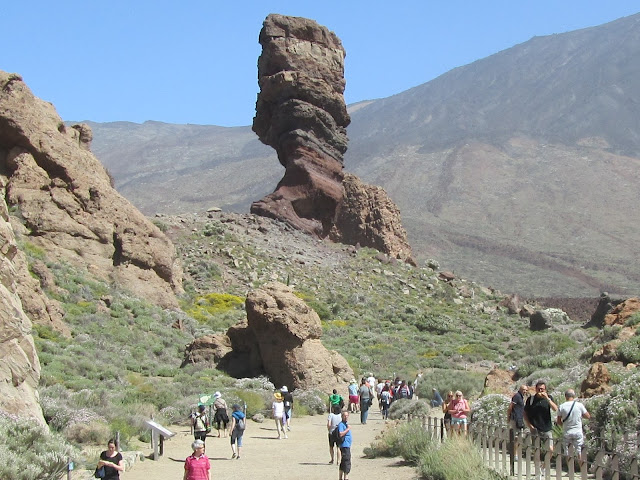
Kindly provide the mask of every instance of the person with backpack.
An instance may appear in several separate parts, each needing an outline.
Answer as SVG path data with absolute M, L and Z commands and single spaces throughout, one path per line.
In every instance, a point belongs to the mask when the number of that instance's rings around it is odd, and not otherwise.
M 232 454 L 232 458 L 240 459 L 240 452 L 242 445 L 243 434 L 244 434 L 246 427 L 246 416 L 239 404 L 232 404 L 232 411 L 230 431 Z
M 204 442 L 206 441 L 206 437 L 209 427 L 209 421 L 208 417 L 205 412 L 206 408 L 205 405 L 198 405 L 198 412 L 192 416 L 192 423 L 194 435 L 194 440 L 200 440 Z
M 333 389 L 332 393 L 329 397 L 329 405 L 328 409 L 329 413 L 333 413 L 334 406 L 339 406 L 340 410 L 344 407 L 344 399 L 337 393 L 337 389 Z
M 390 384 L 385 384 L 382 389 L 380 396 L 380 400 L 382 416 L 383 420 L 387 420 L 389 415 L 389 409 L 391 402 Z
M 331 461 L 328 463 L 333 464 L 335 459 L 337 464 L 339 463 L 340 457 L 339 444 L 336 438 L 336 431 L 339 435 L 339 431 L 337 428 L 342 419 L 341 414 L 341 408 L 338 404 L 332 405 L 332 410 L 327 419 L 327 423 L 329 446 Z M 335 454 L 333 453 L 335 448 Z
M 368 411 L 373 401 L 373 393 L 366 379 L 367 378 L 362 377 L 361 384 L 358 392 L 360 400 L 360 412 L 361 424 L 366 424 L 368 416 Z
M 341 457 L 339 467 L 339 480 L 347 480 L 351 469 L 351 453 L 350 449 L 352 444 L 351 428 L 348 424 L 349 412 L 345 410 L 342 414 L 342 419 L 337 428 L 340 440 L 339 447 Z

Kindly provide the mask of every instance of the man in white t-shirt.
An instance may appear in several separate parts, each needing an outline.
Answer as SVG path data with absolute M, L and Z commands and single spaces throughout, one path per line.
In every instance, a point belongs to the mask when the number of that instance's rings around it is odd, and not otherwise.
M 575 391 L 569 388 L 565 393 L 565 397 L 566 401 L 559 406 L 557 416 L 557 423 L 563 427 L 563 434 L 564 454 L 568 456 L 568 449 L 569 445 L 573 445 L 575 454 L 579 457 L 583 444 L 582 418 L 590 419 L 590 415 L 582 403 L 579 403 L 576 399 Z

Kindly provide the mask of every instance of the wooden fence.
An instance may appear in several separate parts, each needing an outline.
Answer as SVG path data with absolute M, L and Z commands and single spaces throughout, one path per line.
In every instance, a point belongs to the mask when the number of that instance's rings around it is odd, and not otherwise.
M 621 469 L 621 456 L 601 448 L 594 452 L 583 448 L 578 456 L 571 445 L 566 448 L 561 441 L 550 449 L 549 440 L 530 435 L 528 431 L 523 432 L 515 431 L 506 427 L 478 422 L 472 422 L 469 426 L 468 435 L 478 447 L 486 465 L 497 472 L 521 480 L 535 478 L 549 480 L 585 480 L 589 479 L 602 480 L 640 480 L 637 457 L 633 459 Z M 423 426 L 430 432 L 433 439 L 444 441 L 450 433 L 445 429 L 443 418 L 423 417 Z

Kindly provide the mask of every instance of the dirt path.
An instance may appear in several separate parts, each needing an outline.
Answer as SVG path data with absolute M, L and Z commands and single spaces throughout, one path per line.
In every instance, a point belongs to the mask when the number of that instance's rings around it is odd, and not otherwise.
M 231 478 L 244 478 L 256 480 L 266 480 L 286 478 L 309 480 L 338 479 L 338 469 L 336 464 L 330 466 L 326 425 L 326 415 L 294 418 L 288 439 L 278 440 L 273 419 L 260 424 L 249 421 L 245 432 L 241 460 L 231 460 L 231 450 L 228 438 L 207 437 L 206 452 L 212 462 L 212 479 Z M 415 468 L 403 465 L 402 459 L 368 459 L 363 456 L 363 448 L 368 446 L 385 424 L 376 407 L 370 413 L 367 425 L 359 424 L 359 415 L 352 414 L 350 421 L 353 436 L 351 480 L 379 477 L 397 480 L 414 480 L 418 478 Z M 186 427 L 172 427 L 177 435 L 165 442 L 165 454 L 157 461 L 150 460 L 140 461 L 130 470 L 121 475 L 122 480 L 144 480 L 155 479 L 182 480 L 184 469 L 184 459 L 191 454 L 190 444 L 194 440 Z M 143 452 L 146 456 L 152 452 L 149 448 Z

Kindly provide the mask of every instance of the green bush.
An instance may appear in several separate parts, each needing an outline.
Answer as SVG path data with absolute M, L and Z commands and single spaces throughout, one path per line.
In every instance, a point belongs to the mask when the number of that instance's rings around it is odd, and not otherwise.
M 66 473 L 68 461 L 75 457 L 75 450 L 59 435 L 50 433 L 42 426 L 31 420 L 12 418 L 5 415 L 0 415 L 0 458 L 0 479 L 5 480 L 48 480 L 61 478 Z
M 389 418 L 394 420 L 397 419 L 421 417 L 429 416 L 431 408 L 429 404 L 424 401 L 419 400 L 417 401 L 406 399 L 399 399 L 394 401 L 393 401 L 389 409 Z
M 617 352 L 618 359 L 624 363 L 640 363 L 640 336 L 636 335 L 626 340 L 619 345 L 616 350 Z M 640 330 L 636 331 L 640 333 Z
M 502 477 L 486 467 L 480 454 L 472 443 L 465 438 L 454 436 L 440 445 L 432 443 L 421 456 L 417 467 L 422 478 L 429 480 L 495 480 Z
M 475 421 L 479 421 L 492 424 L 505 425 L 506 423 L 506 413 L 511 400 L 508 396 L 500 394 L 488 394 L 471 403 L 472 415 L 472 419 Z
M 462 391 L 466 398 L 470 398 L 478 395 L 483 391 L 486 373 L 478 372 L 435 368 L 424 374 L 418 384 L 418 396 L 423 399 L 432 398 L 432 388 L 436 388 L 445 400 L 446 394 L 449 390 L 454 392 L 458 390 Z

